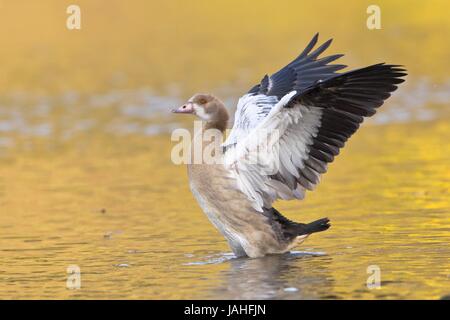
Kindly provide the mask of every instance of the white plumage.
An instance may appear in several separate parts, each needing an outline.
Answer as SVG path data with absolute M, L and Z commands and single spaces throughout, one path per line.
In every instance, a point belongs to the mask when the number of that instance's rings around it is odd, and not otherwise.
M 225 155 L 225 165 L 243 193 L 247 195 L 255 209 L 262 212 L 264 207 L 269 208 L 276 199 L 300 199 L 304 197 L 304 188 L 295 182 L 299 177 L 299 170 L 304 167 L 303 160 L 308 159 L 308 146 L 317 133 L 322 112 L 320 108 L 311 108 L 297 104 L 290 108 L 285 107 L 297 91 L 293 91 L 286 95 L 279 101 L 275 96 L 267 97 L 260 95 L 251 96 L 245 95 L 239 100 L 234 125 L 228 138 L 223 145 L 227 148 Z M 270 178 L 278 174 L 284 182 Z M 263 108 L 269 112 L 258 112 Z

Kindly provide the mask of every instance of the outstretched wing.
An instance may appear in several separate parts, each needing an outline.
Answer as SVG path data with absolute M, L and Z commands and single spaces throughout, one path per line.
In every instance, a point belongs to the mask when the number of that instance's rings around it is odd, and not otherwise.
M 293 90 L 300 92 L 309 87 L 318 81 L 327 79 L 336 75 L 336 71 L 345 68 L 345 65 L 337 64 L 328 64 L 343 56 L 342 54 L 333 55 L 318 59 L 319 55 L 327 49 L 331 43 L 332 39 L 328 40 L 316 49 L 312 51 L 318 40 L 318 35 L 317 33 L 299 56 L 286 66 L 277 72 L 270 76 L 266 75 L 261 81 L 261 83 L 253 87 L 247 94 L 240 98 L 235 115 L 235 119 L 233 127 L 227 140 L 223 145 L 227 148 L 237 143 L 238 140 L 245 136 L 261 122 L 265 118 L 280 99 Z
M 288 86 L 281 76 L 276 82 L 264 81 L 258 87 L 255 87 L 247 100 L 251 102 L 251 97 L 267 94 L 258 92 L 273 92 L 277 100 L 264 117 L 252 118 L 253 126 L 233 144 L 227 145 L 226 164 L 238 182 L 240 188 L 248 197 L 256 210 L 262 211 L 263 207 L 270 208 L 273 201 L 280 198 L 284 199 L 303 198 L 306 189 L 311 190 L 319 183 L 320 175 L 326 172 L 328 163 L 332 162 L 349 137 L 358 129 L 365 117 L 371 117 L 403 80 L 402 77 L 407 75 L 402 67 L 395 65 L 377 64 L 367 67 L 340 74 L 334 74 L 322 79 L 315 78 L 308 85 L 305 80 L 300 87 L 295 87 L 300 81 L 294 81 L 294 89 L 280 98 L 275 94 L 283 94 Z M 259 162 L 254 154 L 260 151 L 264 149 L 263 162 Z M 246 108 L 244 115 L 258 109 L 247 102 L 250 107 Z

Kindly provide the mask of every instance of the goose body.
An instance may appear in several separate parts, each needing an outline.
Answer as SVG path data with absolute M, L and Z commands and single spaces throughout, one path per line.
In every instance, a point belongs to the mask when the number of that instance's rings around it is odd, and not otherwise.
M 239 100 L 232 130 L 224 143 L 214 151 L 215 163 L 197 163 L 193 161 L 187 166 L 191 190 L 200 206 L 214 226 L 224 235 L 236 256 L 258 257 L 286 252 L 305 240 L 310 234 L 328 229 L 329 221 L 326 217 L 307 224 L 294 222 L 286 218 L 272 206 L 277 199 L 303 199 L 307 190 L 313 190 L 320 180 L 320 175 L 326 172 L 328 163 L 332 162 L 349 137 L 356 131 L 365 118 L 373 115 L 376 111 L 404 79 L 404 69 L 396 65 L 378 64 L 344 73 L 335 73 L 346 65 L 328 64 L 343 55 L 334 55 L 318 59 L 319 55 L 329 47 L 331 39 L 312 51 L 318 40 L 317 34 L 300 55 L 292 62 L 271 76 L 266 76 Z M 209 129 L 224 134 L 229 116 L 225 107 L 219 99 L 209 94 L 196 94 L 184 105 L 173 111 L 177 113 L 196 114 L 204 123 L 201 130 L 194 134 L 191 155 L 199 145 L 206 147 L 211 142 L 204 139 Z
M 293 234 L 293 236 L 285 235 L 283 231 L 288 225 L 276 221 L 276 213 L 266 209 L 262 212 L 255 209 L 245 193 L 239 187 L 237 179 L 230 172 L 229 168 L 223 164 L 188 164 L 188 173 L 191 191 L 202 209 L 214 226 L 224 235 L 235 255 L 240 256 L 259 257 L 268 254 L 282 253 L 288 251 L 298 242 L 308 236 Z M 192 144 L 193 148 L 197 143 L 203 143 L 194 137 Z

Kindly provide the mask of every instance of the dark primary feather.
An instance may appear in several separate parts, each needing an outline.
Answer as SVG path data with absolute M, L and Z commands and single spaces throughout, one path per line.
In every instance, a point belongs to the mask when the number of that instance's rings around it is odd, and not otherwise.
M 299 104 L 312 108 L 320 108 L 322 113 L 320 121 L 317 125 L 318 131 L 307 146 L 308 150 L 308 156 L 303 162 L 304 166 L 298 169 L 299 177 L 291 181 L 279 174 L 270 177 L 295 189 L 298 184 L 309 190 L 313 189 L 318 182 L 321 174 L 326 172 L 328 163 L 332 162 L 350 136 L 357 131 L 364 118 L 372 116 L 403 80 L 402 77 L 406 76 L 406 70 L 401 66 L 381 63 L 340 74 L 336 72 L 347 66 L 339 64 L 328 64 L 343 56 L 341 53 L 321 58 L 318 57 L 331 45 L 331 39 L 320 45 L 317 49 L 313 50 L 318 40 L 318 34 L 316 34 L 300 55 L 286 66 L 269 77 L 265 76 L 260 83 L 252 88 L 249 93 L 277 97 L 278 101 L 294 89 L 298 92 L 285 107 L 295 107 Z
M 317 184 L 320 174 L 326 170 L 326 164 L 332 162 L 349 137 L 356 132 L 365 117 L 369 117 L 375 114 L 377 108 L 381 106 L 391 93 L 397 89 L 397 85 L 403 82 L 406 75 L 405 69 L 400 66 L 381 63 L 338 75 L 324 81 L 315 83 L 292 98 L 289 104 L 293 107 L 297 104 L 322 108 L 322 115 L 317 135 L 309 146 L 309 158 L 305 160 L 305 168 L 299 170 L 301 177 L 298 181 L 303 187 L 310 190 Z
M 302 91 L 318 81 L 327 79 L 335 75 L 337 71 L 346 67 L 345 65 L 329 65 L 327 64 L 343 56 L 340 54 L 333 55 L 319 59 L 317 57 L 328 48 L 332 41 L 331 39 L 322 44 L 322 45 L 312 52 L 311 51 L 318 41 L 318 35 L 317 33 L 299 56 L 286 66 L 269 77 L 266 75 L 261 81 L 261 83 L 252 88 L 248 93 L 263 94 L 270 96 L 277 96 L 279 100 L 285 95 L 293 90 Z
M 313 189 L 318 182 L 321 174 L 326 172 L 328 163 L 332 162 L 351 135 L 356 132 L 365 117 L 371 117 L 397 87 L 403 81 L 402 77 L 406 75 L 405 69 L 398 65 L 390 65 L 382 63 L 340 74 L 336 72 L 347 66 L 339 64 L 328 64 L 343 56 L 342 54 L 332 55 L 318 59 L 331 43 L 331 39 L 320 45 L 317 49 L 313 50 L 318 41 L 318 34 L 316 34 L 300 55 L 286 66 L 271 76 L 265 76 L 260 83 L 251 89 L 248 93 L 276 96 L 279 100 L 285 95 L 294 90 L 298 91 L 286 107 L 294 107 L 298 104 L 315 108 L 320 108 L 322 112 L 317 134 L 308 146 L 308 157 L 304 162 L 304 167 L 299 170 L 299 177 L 294 181 L 288 181 L 280 175 L 275 175 L 271 178 L 287 184 L 292 188 L 297 183 L 309 190 Z
M 405 70 L 400 66 L 381 63 L 337 75 L 325 80 L 314 84 L 299 93 L 291 99 L 291 103 L 300 103 L 304 105 L 325 108 L 333 108 L 337 110 L 347 112 L 354 116 L 370 116 L 375 114 L 377 108 L 389 97 L 391 92 L 396 90 L 398 85 L 405 80 L 400 78 L 406 75 Z

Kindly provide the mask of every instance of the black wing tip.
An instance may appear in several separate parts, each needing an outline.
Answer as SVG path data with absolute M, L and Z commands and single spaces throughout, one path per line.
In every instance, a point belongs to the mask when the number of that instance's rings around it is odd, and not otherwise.
M 330 39 L 329 39 L 323 43 L 312 52 L 309 53 L 305 58 L 308 60 L 316 60 L 322 53 L 328 49 L 331 44 L 333 40 L 332 38 Z
M 337 57 L 334 59 L 338 59 L 345 56 L 345 54 L 334 54 L 333 57 Z
M 405 77 L 408 75 L 407 70 L 404 65 L 382 63 L 374 66 L 379 66 L 380 72 L 385 72 L 387 71 L 388 73 L 386 78 L 392 79 L 396 79 L 395 80 L 394 86 L 396 87 L 400 84 L 406 81 Z
M 396 64 L 388 64 L 384 62 L 382 62 L 380 63 L 374 64 L 367 67 L 366 68 L 374 68 L 388 69 L 392 71 L 404 73 L 404 75 L 408 75 L 406 67 L 404 65 Z
M 309 42 L 312 42 L 312 40 L 315 40 L 316 43 L 319 37 L 319 32 L 316 32 L 311 41 Z
M 306 58 L 312 55 L 315 56 L 314 59 L 321 53 L 327 49 L 330 45 L 333 40 L 332 38 L 329 39 L 319 46 L 315 51 L 311 52 L 316 45 L 318 41 L 319 37 L 319 32 L 317 32 L 311 39 L 308 44 L 301 53 L 297 57 L 293 62 L 302 59 Z
M 316 32 L 312 38 L 310 42 L 310 43 L 315 42 L 313 43 L 317 43 L 317 42 L 319 38 L 320 32 Z M 330 44 L 333 40 L 333 38 L 328 39 L 326 42 L 330 42 Z
M 339 78 L 339 76 L 343 76 L 352 74 L 355 75 L 365 76 L 369 75 L 372 77 L 379 77 L 378 81 L 379 80 L 383 79 L 387 81 L 391 81 L 391 83 L 395 88 L 394 90 L 390 90 L 387 92 L 391 92 L 396 90 L 398 85 L 406 81 L 405 77 L 408 75 L 406 68 L 402 65 L 394 64 L 386 64 L 385 62 L 381 62 L 364 67 L 348 71 L 348 72 L 336 75 L 335 78 Z
M 327 41 L 325 41 L 323 45 L 327 44 L 327 48 L 333 41 L 333 38 L 328 39 Z

